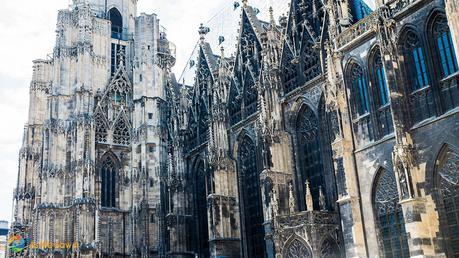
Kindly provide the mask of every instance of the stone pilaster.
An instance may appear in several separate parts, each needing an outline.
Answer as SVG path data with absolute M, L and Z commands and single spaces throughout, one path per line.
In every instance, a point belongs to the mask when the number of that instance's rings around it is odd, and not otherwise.
M 457 0 L 446 0 L 445 2 L 445 6 L 446 14 L 448 22 L 454 47 L 455 47 L 455 51 L 456 57 L 459 57 L 459 1 Z
M 335 140 L 332 144 L 335 176 L 337 179 L 338 201 L 344 240 L 345 253 L 347 257 L 367 257 L 367 252 L 364 228 L 358 176 L 353 155 L 355 148 L 353 143 L 352 120 L 345 114 L 350 114 L 344 83 L 344 76 L 341 64 L 341 55 L 333 51 L 330 45 L 327 51 L 328 61 L 327 65 L 328 69 L 328 82 L 326 86 L 325 92 L 327 106 L 332 110 L 336 116 L 334 127 L 342 129 L 336 133 Z M 337 124 L 341 121 L 341 125 Z

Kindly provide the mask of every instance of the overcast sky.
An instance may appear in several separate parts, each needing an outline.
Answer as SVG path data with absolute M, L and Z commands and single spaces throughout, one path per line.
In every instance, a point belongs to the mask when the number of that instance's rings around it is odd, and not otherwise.
M 0 10 L 0 154 L 0 220 L 11 220 L 12 212 L 12 193 L 16 183 L 18 168 L 18 154 L 21 143 L 24 124 L 26 120 L 28 111 L 28 93 L 32 70 L 32 60 L 46 57 L 52 50 L 54 45 L 57 10 L 69 7 L 70 0 L 16 0 L 14 1 L 3 1 Z M 225 34 L 238 28 L 231 27 L 239 21 L 228 22 L 229 18 L 233 19 L 239 17 L 239 10 L 233 10 L 233 0 L 139 0 L 138 12 L 153 13 L 157 14 L 163 26 L 167 29 L 169 39 L 177 45 L 177 64 L 174 70 L 179 77 L 193 50 L 198 38 L 197 30 L 200 23 L 208 23 L 215 35 L 220 34 Z M 281 13 L 286 12 L 286 4 L 289 0 L 249 0 L 249 4 L 257 7 L 261 10 L 260 17 L 266 18 L 268 6 L 274 5 L 276 18 Z M 233 39 L 226 39 L 226 45 L 234 44 Z M 213 51 L 218 53 L 218 48 Z

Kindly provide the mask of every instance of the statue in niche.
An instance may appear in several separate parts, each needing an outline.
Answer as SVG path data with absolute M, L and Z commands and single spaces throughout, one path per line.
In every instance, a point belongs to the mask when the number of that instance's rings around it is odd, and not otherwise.
M 295 200 L 293 192 L 293 186 L 291 182 L 289 185 L 289 206 L 290 214 L 296 213 L 295 212 Z
M 320 209 L 321 211 L 325 211 L 327 210 L 325 197 L 323 193 L 322 186 L 319 186 L 319 203 Z

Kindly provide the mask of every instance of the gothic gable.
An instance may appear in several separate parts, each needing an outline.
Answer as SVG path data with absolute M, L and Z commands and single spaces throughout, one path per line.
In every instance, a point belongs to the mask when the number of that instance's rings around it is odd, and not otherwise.
M 320 1 L 307 2 L 302 0 L 294 0 L 292 3 L 287 25 L 285 40 L 282 52 L 282 70 L 285 92 L 287 93 L 299 87 L 318 76 L 321 72 L 320 54 L 318 48 L 319 44 L 321 43 L 324 18 L 324 14 L 323 7 Z

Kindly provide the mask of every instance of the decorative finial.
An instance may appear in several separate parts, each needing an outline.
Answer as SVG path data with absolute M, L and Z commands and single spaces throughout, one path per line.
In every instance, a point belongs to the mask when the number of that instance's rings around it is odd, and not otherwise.
M 270 18 L 271 24 L 275 24 L 275 21 L 273 8 L 271 5 L 269 8 Z
M 124 67 L 125 65 L 125 53 L 122 48 L 120 48 L 117 54 L 118 56 L 119 63 L 119 67 Z
M 235 11 L 240 5 L 239 2 L 235 1 L 233 4 L 233 7 Z
M 314 209 L 313 205 L 313 201 L 311 192 L 310 187 L 309 180 L 306 180 L 305 186 L 306 186 L 305 196 L 306 204 L 306 210 L 311 211 L 315 210 Z
M 293 193 L 293 187 L 291 182 L 289 185 L 289 206 L 290 214 L 296 213 L 295 212 L 295 199 Z
M 221 53 L 221 57 L 222 59 L 226 56 L 224 54 L 224 50 L 225 50 L 223 46 L 222 45 L 220 49 Z
M 325 197 L 323 193 L 322 186 L 319 186 L 319 202 L 320 210 L 322 211 L 326 211 L 326 204 Z
M 205 35 L 209 33 L 210 32 L 210 28 L 209 27 L 205 27 L 202 22 L 201 24 L 198 31 L 200 35 L 200 39 L 203 41 L 205 39 Z
M 287 16 L 284 15 L 286 14 L 282 14 L 279 18 L 279 23 L 283 28 L 287 27 L 288 20 Z
M 246 6 L 248 5 L 248 0 L 242 0 L 243 5 Z

